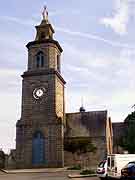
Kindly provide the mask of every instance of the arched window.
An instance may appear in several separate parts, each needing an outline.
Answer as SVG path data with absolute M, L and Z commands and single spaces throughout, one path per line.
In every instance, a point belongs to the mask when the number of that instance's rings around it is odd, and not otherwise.
M 45 163 L 45 140 L 43 134 L 39 131 L 38 131 L 33 135 L 32 146 L 32 164 L 35 165 L 40 165 L 44 163 Z
M 44 55 L 42 51 L 41 51 L 37 53 L 36 58 L 36 66 L 37 68 L 44 67 Z

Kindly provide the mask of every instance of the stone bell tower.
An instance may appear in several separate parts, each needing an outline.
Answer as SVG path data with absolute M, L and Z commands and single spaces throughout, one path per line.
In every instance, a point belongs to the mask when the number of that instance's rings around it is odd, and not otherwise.
M 64 135 L 64 119 L 65 115 L 64 106 L 64 86 L 65 82 L 61 74 L 61 54 L 63 50 L 60 45 L 57 41 L 53 39 L 54 30 L 48 19 L 48 13 L 45 7 L 43 13 L 43 17 L 42 21 L 40 25 L 36 26 L 36 37 L 34 41 L 28 43 L 26 46 L 28 49 L 28 66 L 27 71 L 23 73 L 22 78 L 23 78 L 22 85 L 22 106 L 21 119 L 17 121 L 16 128 L 16 152 L 17 168 L 47 167 L 64 167 L 64 151 L 63 147 Z

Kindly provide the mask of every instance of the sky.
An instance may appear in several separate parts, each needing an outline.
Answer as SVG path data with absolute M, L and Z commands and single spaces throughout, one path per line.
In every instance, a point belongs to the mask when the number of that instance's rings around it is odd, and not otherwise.
M 127 115 L 133 111 L 132 107 L 135 103 L 135 34 L 135 0 L 102 0 L 102 4 L 97 0 L 92 1 L 88 0 L 37 0 L 25 0 L 21 1 L 15 0 L 3 0 L 0 5 L 0 91 L 0 146 L 5 152 L 9 152 L 10 148 L 15 148 L 15 128 L 17 120 L 21 118 L 21 104 L 22 82 L 21 74 L 26 71 L 27 65 L 27 50 L 25 46 L 29 41 L 34 41 L 36 32 L 34 26 L 40 24 L 42 18 L 41 13 L 44 5 L 47 5 L 49 14 L 49 20 L 55 30 L 55 39 L 59 41 L 64 51 L 62 55 L 62 75 L 67 83 L 65 87 L 66 95 L 66 112 L 77 112 L 82 104 L 85 107 L 86 111 L 99 110 L 108 110 L 108 116 L 110 116 L 113 122 L 124 121 Z

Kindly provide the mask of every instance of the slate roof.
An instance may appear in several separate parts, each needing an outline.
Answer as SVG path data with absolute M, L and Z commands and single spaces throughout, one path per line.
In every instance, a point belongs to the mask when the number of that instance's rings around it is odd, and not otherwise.
M 105 137 L 106 135 L 106 129 L 107 115 L 107 111 L 88 111 L 90 112 L 86 112 L 68 113 L 66 115 L 66 131 L 65 136 L 68 137 L 87 137 Z

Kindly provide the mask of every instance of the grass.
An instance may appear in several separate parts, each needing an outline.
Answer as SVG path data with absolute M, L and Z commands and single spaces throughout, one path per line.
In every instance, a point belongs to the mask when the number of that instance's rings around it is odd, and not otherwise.
M 81 170 L 81 166 L 79 165 L 75 165 L 77 166 L 73 166 L 66 169 L 68 170 Z
M 95 171 L 94 170 L 86 169 L 80 172 L 81 176 L 82 175 L 95 174 Z

